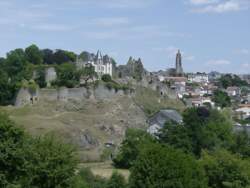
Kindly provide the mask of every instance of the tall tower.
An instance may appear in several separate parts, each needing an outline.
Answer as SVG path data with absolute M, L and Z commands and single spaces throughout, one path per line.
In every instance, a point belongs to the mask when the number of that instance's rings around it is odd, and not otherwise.
M 183 75 L 182 60 L 182 56 L 180 52 L 180 50 L 178 50 L 178 52 L 176 56 L 176 75 L 179 76 Z

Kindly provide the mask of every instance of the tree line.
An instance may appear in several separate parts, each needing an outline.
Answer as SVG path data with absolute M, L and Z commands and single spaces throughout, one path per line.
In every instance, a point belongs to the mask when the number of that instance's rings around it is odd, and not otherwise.
M 96 76 L 95 72 L 93 67 L 87 67 L 81 70 L 77 70 L 76 65 L 71 62 L 76 62 L 77 55 L 73 52 L 59 49 L 54 51 L 50 49 L 39 49 L 36 45 L 32 45 L 24 49 L 16 49 L 11 51 L 7 53 L 6 58 L 0 58 L 0 105 L 14 104 L 13 103 L 18 90 L 22 87 L 24 82 L 32 84 L 34 83 L 41 88 L 46 87 L 45 76 L 45 69 L 49 66 L 54 66 L 57 72 L 57 78 L 52 84 L 59 87 L 61 86 L 72 87 L 79 85 L 80 81 L 80 77 L 87 81 L 92 78 Z M 79 55 L 82 57 L 87 56 L 84 52 Z M 36 76 L 33 75 L 34 71 L 36 72 Z
M 131 129 L 127 130 L 125 138 L 120 147 L 119 151 L 113 160 L 115 166 L 120 168 L 130 169 L 131 173 L 128 186 L 134 188 L 159 188 L 157 187 L 171 188 L 246 188 L 250 187 L 250 133 L 245 129 L 241 131 L 235 131 L 229 117 L 226 112 L 222 113 L 216 110 L 204 108 L 191 108 L 186 110 L 183 114 L 183 123 L 177 124 L 174 122 L 167 122 L 164 127 L 160 130 L 158 134 L 153 137 L 143 130 L 135 130 Z

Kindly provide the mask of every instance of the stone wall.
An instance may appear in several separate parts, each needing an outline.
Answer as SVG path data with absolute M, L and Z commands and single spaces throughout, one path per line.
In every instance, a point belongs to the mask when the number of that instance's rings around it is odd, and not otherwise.
M 94 99 L 99 100 L 111 100 L 116 97 L 120 97 L 126 95 L 130 95 L 130 93 L 122 90 L 115 91 L 114 89 L 109 89 L 102 85 L 97 86 L 99 87 L 92 88 L 88 88 L 88 89 L 84 87 L 76 88 L 68 88 L 62 87 L 58 89 L 38 89 L 34 94 L 32 93 L 27 89 L 22 88 L 18 93 L 17 97 L 16 98 L 15 106 L 22 106 L 30 104 L 34 104 L 32 103 L 39 100 L 42 101 L 62 101 L 66 102 L 70 99 L 77 100 Z

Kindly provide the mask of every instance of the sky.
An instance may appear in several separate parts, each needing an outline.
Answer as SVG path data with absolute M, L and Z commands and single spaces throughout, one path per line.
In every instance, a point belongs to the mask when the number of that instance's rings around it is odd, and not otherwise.
M 100 49 L 103 54 L 108 54 L 114 58 L 118 64 L 125 64 L 130 56 L 136 58 L 141 58 L 147 70 L 151 71 L 164 70 L 175 66 L 175 55 L 178 49 L 182 51 L 184 72 L 208 72 L 214 70 L 222 72 L 243 73 L 250 73 L 250 0 L 38 0 L 0 0 L 0 56 L 5 56 L 6 53 L 16 48 L 24 48 L 32 44 L 36 44 L 41 48 L 62 49 L 69 50 L 79 53 L 83 51 L 96 52 Z

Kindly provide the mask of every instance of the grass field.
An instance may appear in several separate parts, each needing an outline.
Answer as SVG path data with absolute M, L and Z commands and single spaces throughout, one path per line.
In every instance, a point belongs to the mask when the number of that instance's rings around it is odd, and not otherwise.
M 112 176 L 113 172 L 116 172 L 124 176 L 127 181 L 128 179 L 130 174 L 129 170 L 123 169 L 117 169 L 112 166 L 112 162 L 108 161 L 109 162 L 95 163 L 82 163 L 78 166 L 81 168 L 89 168 L 92 172 L 94 175 L 99 176 L 105 178 L 110 178 Z

